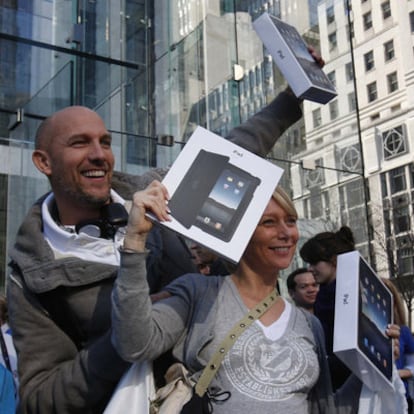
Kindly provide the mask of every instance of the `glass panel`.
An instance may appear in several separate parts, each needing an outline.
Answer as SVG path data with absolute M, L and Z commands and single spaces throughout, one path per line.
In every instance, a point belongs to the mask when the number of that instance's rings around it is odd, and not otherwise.
M 127 0 L 121 2 L 78 0 L 80 1 L 64 1 L 35 0 L 4 3 L 0 6 L 0 23 L 2 32 L 33 41 L 64 48 L 71 49 L 112 58 L 144 63 L 146 54 L 145 42 L 142 41 L 148 28 L 147 23 L 148 19 L 145 1 L 133 1 Z M 125 36 L 125 42 L 119 41 Z M 133 43 L 134 47 L 130 47 Z
M 405 169 L 404 167 L 400 167 L 390 171 L 390 182 L 391 194 L 394 194 L 404 190 L 406 190 L 407 187 L 405 173 Z
M 373 191 L 382 200 L 380 186 L 389 193 L 406 190 L 404 175 L 380 175 L 385 162 L 387 170 L 400 166 L 409 150 L 408 125 L 403 125 L 411 116 L 411 102 L 399 93 L 389 93 L 397 88 L 401 91 L 407 89 L 406 78 L 393 63 L 401 62 L 402 67 L 410 67 L 403 47 L 414 26 L 407 27 L 407 33 L 391 31 L 381 18 L 388 15 L 392 2 L 384 1 L 373 2 L 352 2 L 352 13 L 347 10 L 351 2 L 342 0 L 301 2 L 288 0 L 252 1 L 138 0 L 110 1 L 34 0 L 28 1 L 0 2 L 0 152 L 19 151 L 27 166 L 31 165 L 29 150 L 37 127 L 45 116 L 68 105 L 81 104 L 97 110 L 113 135 L 117 168 L 137 175 L 152 166 L 165 167 L 172 163 L 197 126 L 201 125 L 223 136 L 234 126 L 245 120 L 270 102 L 288 84 L 253 30 L 251 22 L 265 10 L 294 25 L 308 44 L 321 53 L 326 63 L 324 70 L 335 83 L 338 95 L 329 105 L 322 105 L 306 100 L 302 103 L 303 117 L 280 138 L 269 155 L 269 160 L 284 168 L 283 184 L 290 192 L 302 216 L 306 216 L 320 227 L 338 228 L 343 223 L 358 228 L 358 247 L 367 253 L 369 235 L 365 212 L 369 190 L 361 177 L 365 175 Z M 16 187 L 20 203 L 9 193 L 5 215 L 12 235 L 19 220 L 32 201 L 48 187 L 47 181 L 33 171 L 2 167 L 7 188 Z M 377 128 L 381 146 L 381 133 L 392 130 L 388 110 L 399 106 L 405 110 L 404 116 L 396 109 L 392 114 L 406 136 L 404 150 L 391 159 L 383 160 L 375 141 Z M 319 160 L 317 169 L 310 172 L 301 167 L 303 160 Z M 384 225 L 392 238 L 393 216 Z M 162 145 L 163 137 L 171 137 L 171 146 Z M 0 238 L 7 232 L 0 220 Z M 394 152 L 399 140 L 390 140 Z M 19 118 L 18 109 L 23 109 L 23 123 Z M 18 218 L 13 217 L 16 207 L 19 212 Z M 411 11 L 410 24 L 414 21 Z

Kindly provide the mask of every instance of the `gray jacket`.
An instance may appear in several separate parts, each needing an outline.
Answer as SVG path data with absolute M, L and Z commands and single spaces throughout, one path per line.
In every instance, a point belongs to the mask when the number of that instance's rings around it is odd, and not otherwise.
M 121 266 L 113 294 L 113 332 L 112 339 L 115 347 L 123 358 L 131 362 L 146 359 L 153 360 L 166 351 L 172 348 L 174 357 L 185 364 L 191 373 L 200 372 L 209 362 L 200 358 L 200 350 L 213 339 L 217 314 L 216 299 L 224 278 L 220 276 L 206 276 L 198 274 L 188 274 L 179 278 L 166 288 L 173 295 L 168 299 L 152 304 L 148 296 L 148 288 L 145 276 L 145 254 L 122 253 Z M 320 366 L 320 376 L 309 396 L 312 414 L 357 413 L 361 382 L 354 376 L 334 395 L 332 390 L 324 343 L 324 336 L 322 328 L 316 317 L 302 310 L 310 325 L 315 338 Z M 149 334 L 143 335 L 143 328 Z
M 74 414 L 101 413 L 121 376 L 129 365 L 120 358 L 110 342 L 111 322 L 111 292 L 117 271 L 117 267 L 71 258 L 55 260 L 53 254 L 42 233 L 41 199 L 30 210 L 18 232 L 15 245 L 11 251 L 11 273 L 7 283 L 10 323 L 19 360 L 21 413 Z M 230 133 L 229 139 L 261 155 L 265 155 L 283 131 L 302 116 L 297 99 L 283 92 L 267 107 Z M 163 171 L 152 171 L 143 176 L 135 177 L 119 174 L 114 177 L 114 189 L 124 196 L 144 187 L 153 179 L 162 177 Z M 158 249 L 160 254 L 153 269 L 158 270 L 157 263 L 165 266 L 165 252 L 169 251 L 172 264 L 174 255 L 181 264 L 184 256 L 176 250 L 178 243 L 171 241 L 160 249 L 156 238 L 151 250 L 153 254 Z

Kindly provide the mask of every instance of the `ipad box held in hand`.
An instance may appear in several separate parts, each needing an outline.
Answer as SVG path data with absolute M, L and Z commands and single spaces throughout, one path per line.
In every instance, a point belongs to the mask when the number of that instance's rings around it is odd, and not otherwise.
M 337 94 L 335 88 L 327 76 L 309 53 L 307 45 L 302 38 L 296 28 L 267 13 L 264 13 L 253 22 L 253 27 L 294 93 L 297 97 L 324 104 L 333 99 Z
M 204 246 L 213 250 L 223 257 L 235 263 L 238 262 L 260 219 L 283 172 L 281 168 L 217 135 L 201 127 L 197 128 L 180 153 L 163 180 L 163 184 L 167 187 L 170 196 L 169 205 L 172 220 L 161 224 Z
M 351 251 L 337 256 L 337 264 L 335 308 L 334 331 L 334 340 L 333 351 L 361 380 L 364 384 L 374 391 L 393 389 L 392 382 L 393 352 L 392 340 L 385 333 L 388 324 L 393 322 L 393 298 L 391 293 L 358 251 Z

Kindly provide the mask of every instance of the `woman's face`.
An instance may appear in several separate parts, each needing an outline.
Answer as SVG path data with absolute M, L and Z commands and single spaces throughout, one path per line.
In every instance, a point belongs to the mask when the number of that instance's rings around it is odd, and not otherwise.
M 267 206 L 261 219 L 249 243 L 243 256 L 243 260 L 247 262 L 251 268 L 257 271 L 265 271 L 278 272 L 279 270 L 287 268 L 290 264 L 295 251 L 299 235 L 295 217 L 290 215 L 272 198 Z
M 320 261 L 315 264 L 308 264 L 308 270 L 314 275 L 316 282 L 322 285 L 328 284 L 333 281 L 336 277 L 336 267 L 334 263 L 326 261 Z

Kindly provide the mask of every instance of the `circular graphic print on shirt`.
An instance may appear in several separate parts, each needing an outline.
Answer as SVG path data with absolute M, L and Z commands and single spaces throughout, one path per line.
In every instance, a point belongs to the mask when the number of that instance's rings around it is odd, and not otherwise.
M 229 380 L 238 391 L 252 398 L 264 401 L 281 401 L 289 398 L 294 394 L 300 392 L 307 393 L 317 380 L 319 373 L 319 363 L 313 345 L 305 338 L 290 333 L 276 341 L 272 341 L 265 337 L 261 329 L 254 325 L 239 337 L 223 361 L 223 367 Z

